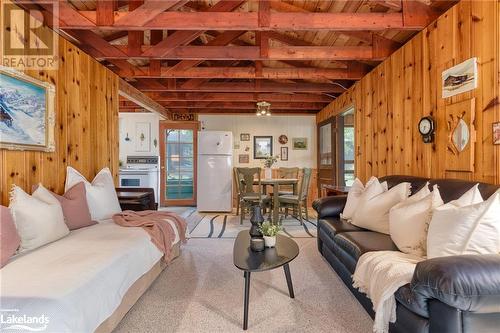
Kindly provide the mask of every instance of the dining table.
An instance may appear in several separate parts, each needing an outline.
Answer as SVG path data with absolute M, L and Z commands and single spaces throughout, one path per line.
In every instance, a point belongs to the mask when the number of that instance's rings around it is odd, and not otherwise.
M 279 224 L 279 186 L 284 185 L 291 185 L 293 188 L 293 193 L 297 193 L 297 185 L 299 180 L 296 178 L 272 178 L 268 179 L 261 179 L 260 184 L 265 188 L 268 186 L 273 186 L 273 210 L 272 220 L 273 224 Z M 259 180 L 254 180 L 254 185 L 259 185 Z M 264 193 L 266 193 L 265 189 Z

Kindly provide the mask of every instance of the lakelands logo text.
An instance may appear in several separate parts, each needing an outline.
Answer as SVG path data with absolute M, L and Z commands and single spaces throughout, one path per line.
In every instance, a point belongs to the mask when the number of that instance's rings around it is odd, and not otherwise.
M 59 5 L 57 0 L 43 0 L 37 1 L 38 9 L 33 9 L 33 2 L 26 0 L 17 0 L 14 2 L 6 0 L 0 0 L 1 5 L 0 12 L 1 30 L 0 34 L 1 40 L 1 44 L 0 48 L 1 52 L 0 65 L 20 69 L 57 69 L 58 36 L 56 32 L 58 27 L 58 14 Z
M 42 332 L 46 330 L 50 321 L 49 317 L 43 314 L 36 316 L 31 316 L 24 314 L 20 314 L 18 309 L 14 309 L 12 310 L 0 310 L 0 331 L 4 332 L 9 331 L 23 331 L 38 332 Z

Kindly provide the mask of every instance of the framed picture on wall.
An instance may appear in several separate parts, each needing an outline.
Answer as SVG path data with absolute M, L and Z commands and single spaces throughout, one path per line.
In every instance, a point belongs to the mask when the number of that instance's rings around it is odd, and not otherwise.
M 273 137 L 271 136 L 254 136 L 254 159 L 264 159 L 269 156 L 273 156 Z
M 240 141 L 250 141 L 250 134 L 248 133 L 241 133 L 240 136 Z
M 249 155 L 247 154 L 240 154 L 239 157 L 239 163 L 242 164 L 248 164 L 249 162 Z
M 500 122 L 495 122 L 497 123 L 493 123 L 493 144 L 496 145 L 500 145 Z
M 18 150 L 33 150 L 49 152 L 55 152 L 55 86 L 49 83 L 35 79 L 19 71 L 0 66 L 0 148 Z
M 149 152 L 151 149 L 151 127 L 149 122 L 139 122 L 137 123 L 136 124 L 136 130 L 135 141 L 136 145 L 135 150 L 138 152 Z
M 281 161 L 288 161 L 288 147 L 281 147 L 280 158 Z
M 478 85 L 478 73 L 477 58 L 471 58 L 467 60 L 442 72 L 442 98 L 446 98 L 468 91 L 475 89 Z
M 307 138 L 303 137 L 305 138 L 293 138 L 292 141 L 293 149 L 296 150 L 306 150 L 308 149 L 308 145 Z

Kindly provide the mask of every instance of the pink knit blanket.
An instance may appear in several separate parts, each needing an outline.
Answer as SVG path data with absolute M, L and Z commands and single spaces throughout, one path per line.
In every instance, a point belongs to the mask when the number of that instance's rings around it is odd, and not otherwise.
M 164 220 L 168 219 L 173 222 L 177 229 L 181 241 L 186 243 L 186 237 L 185 237 L 187 226 L 185 219 L 174 213 L 163 211 L 154 211 L 150 210 L 144 211 L 132 211 L 128 210 L 121 213 L 115 214 L 112 218 L 115 223 L 124 227 L 141 227 L 150 235 L 152 243 L 162 252 L 164 253 L 164 259 L 168 264 L 172 259 L 172 245 L 175 239 L 175 233 L 171 224 Z

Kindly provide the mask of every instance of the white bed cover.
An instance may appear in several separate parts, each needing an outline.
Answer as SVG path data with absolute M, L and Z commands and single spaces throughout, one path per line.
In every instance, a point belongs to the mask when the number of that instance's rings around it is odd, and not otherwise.
M 134 282 L 153 267 L 163 255 L 151 241 L 149 235 L 140 228 L 118 226 L 108 219 L 92 226 L 73 231 L 67 237 L 25 254 L 18 255 L 0 270 L 0 305 L 2 320 L 0 324 L 0 331 L 9 332 L 32 331 L 37 328 L 44 332 L 92 332 L 106 319 L 110 316 L 119 305 L 124 295 Z M 6 329 L 14 324 L 5 322 L 12 315 L 16 316 L 39 317 L 39 323 L 22 325 L 29 327 L 24 329 L 16 323 L 17 329 Z M 176 242 L 180 239 L 176 234 Z

